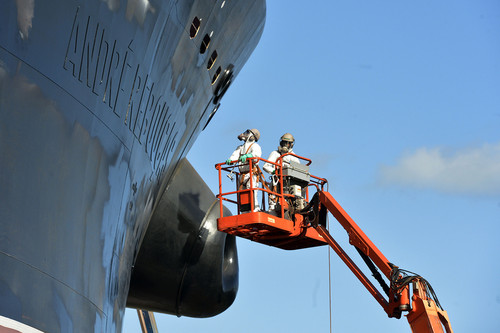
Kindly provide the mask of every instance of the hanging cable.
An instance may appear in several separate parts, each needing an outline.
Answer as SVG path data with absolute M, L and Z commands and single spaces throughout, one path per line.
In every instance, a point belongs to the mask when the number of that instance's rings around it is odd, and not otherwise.
M 332 333 L 332 300 L 331 275 L 331 248 L 332 247 L 328 246 L 328 261 L 329 281 L 329 313 L 330 329 L 330 333 Z M 326 221 L 327 228 L 329 231 L 329 217 L 327 214 Z M 327 191 L 328 189 L 328 182 L 327 184 Z
M 330 329 L 330 333 L 332 333 L 332 301 L 331 294 L 332 296 L 331 279 L 331 249 L 329 245 L 328 248 L 328 260 L 329 280 L 329 311 Z M 327 214 L 326 219 L 326 223 L 328 231 L 330 227 L 329 224 L 329 217 Z M 326 183 L 327 191 L 328 193 L 329 189 L 329 183 Z
M 330 333 L 332 333 L 332 301 L 331 296 L 332 292 L 331 283 L 331 268 L 330 251 L 330 247 L 328 247 L 328 260 L 329 278 L 329 317 L 330 329 Z

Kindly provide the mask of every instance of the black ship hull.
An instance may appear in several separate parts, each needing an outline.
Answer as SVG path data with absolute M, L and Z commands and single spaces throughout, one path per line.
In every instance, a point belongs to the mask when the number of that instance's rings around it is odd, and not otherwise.
M 126 304 L 179 315 L 208 316 L 224 310 L 233 301 L 237 286 L 217 286 L 234 278 L 234 269 L 214 282 L 213 293 L 222 295 L 223 304 L 213 304 L 217 311 L 204 313 L 195 305 L 187 305 L 191 278 L 187 266 L 202 267 L 203 274 L 210 274 L 211 264 L 218 272 L 233 243 L 224 236 L 212 234 L 200 237 L 211 197 L 202 185 L 183 194 L 182 188 L 176 191 L 177 198 L 166 199 L 176 174 L 186 169 L 184 158 L 198 135 L 210 120 L 228 86 L 240 70 L 259 40 L 264 25 L 265 5 L 262 1 L 149 1 L 129 0 L 87 1 L 65 0 L 44 2 L 32 0 L 7 1 L 0 2 L 0 319 L 0 329 L 16 322 L 44 332 L 119 332 Z M 164 238 L 160 241 L 174 244 L 164 249 L 160 262 L 172 264 L 172 269 L 163 271 L 165 282 L 177 283 L 153 302 L 147 302 L 153 290 L 145 290 L 139 273 L 128 301 L 129 289 L 134 263 L 142 246 L 146 247 L 153 259 L 135 263 L 138 271 L 144 271 L 144 265 L 154 267 L 159 245 L 147 245 L 150 220 L 160 225 Z M 199 255 L 194 265 L 185 254 L 186 249 L 198 249 L 194 239 L 203 239 L 206 249 L 221 248 L 223 252 L 214 251 L 216 258 Z M 182 198 L 199 205 L 200 212 L 189 219 L 187 230 L 181 227 L 185 221 L 178 216 L 183 209 Z M 161 302 L 162 296 L 175 299 Z

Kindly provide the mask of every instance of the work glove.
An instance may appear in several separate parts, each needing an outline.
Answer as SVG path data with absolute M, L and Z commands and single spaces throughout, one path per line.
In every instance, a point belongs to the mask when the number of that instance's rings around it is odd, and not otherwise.
M 231 159 L 227 159 L 225 163 L 229 165 L 233 164 L 232 163 L 232 160 Z
M 240 155 L 239 161 L 243 163 L 245 163 L 247 158 L 250 158 L 254 156 L 250 153 L 249 154 L 245 154 L 241 156 Z

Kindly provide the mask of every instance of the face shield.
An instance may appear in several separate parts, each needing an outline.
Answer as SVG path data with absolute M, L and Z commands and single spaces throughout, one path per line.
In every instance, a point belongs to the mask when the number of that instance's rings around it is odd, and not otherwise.
M 246 131 L 238 135 L 238 139 L 241 141 L 245 141 L 245 142 L 250 139 L 253 138 L 253 134 L 248 128 Z

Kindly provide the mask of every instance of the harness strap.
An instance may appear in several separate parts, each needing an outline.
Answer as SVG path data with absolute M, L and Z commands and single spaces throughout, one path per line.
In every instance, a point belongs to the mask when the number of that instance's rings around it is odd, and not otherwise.
M 246 155 L 248 152 L 255 142 L 253 142 L 247 149 L 245 153 Z M 240 155 L 241 157 L 241 154 Z

